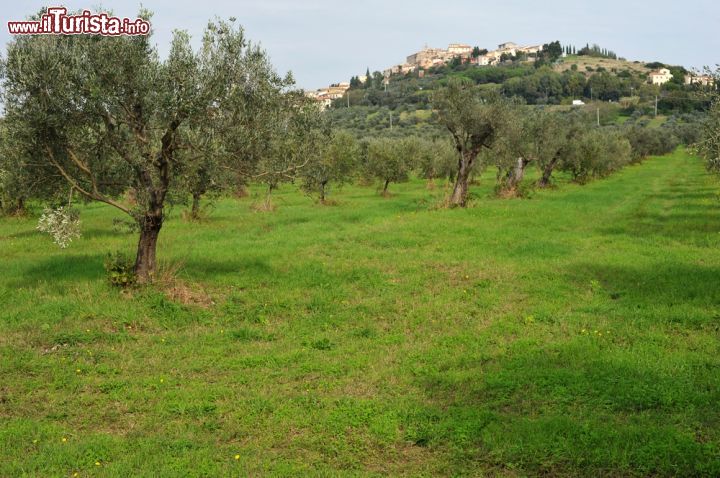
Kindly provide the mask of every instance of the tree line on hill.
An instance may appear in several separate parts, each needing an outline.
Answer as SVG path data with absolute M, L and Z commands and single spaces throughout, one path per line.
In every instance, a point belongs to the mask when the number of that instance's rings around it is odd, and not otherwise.
M 417 174 L 430 180 L 446 178 L 453 184 L 448 206 L 467 206 L 471 181 L 489 167 L 497 167 L 497 192 L 504 196 L 522 195 L 526 169 L 536 166 L 540 172 L 537 186 L 549 187 L 555 171 L 565 171 L 578 183 L 601 177 L 649 154 L 658 154 L 671 150 L 679 140 L 640 128 L 598 128 L 581 112 L 561 113 L 531 110 L 519 102 L 461 79 L 452 79 L 431 94 L 430 101 L 446 134 L 429 137 L 360 139 L 332 125 L 331 118 L 294 86 L 292 76 L 278 76 L 264 51 L 246 39 L 243 29 L 231 21 L 218 20 L 207 25 L 200 49 L 192 50 L 187 33 L 175 32 L 168 57 L 161 61 L 149 37 L 21 36 L 10 42 L 2 66 L 5 115 L 0 124 L 0 206 L 5 212 L 22 211 L 30 200 L 59 207 L 42 216 L 40 227 L 51 232 L 61 245 L 66 243 L 76 221 L 70 206 L 77 198 L 104 203 L 126 214 L 139 235 L 133 273 L 141 283 L 151 280 L 156 270 L 157 241 L 171 204 L 190 204 L 190 218 L 198 217 L 205 197 L 221 194 L 241 194 L 249 184 L 263 184 L 268 196 L 283 183 L 295 183 L 325 204 L 332 189 L 353 180 L 378 181 L 384 194 L 388 194 L 390 185 Z

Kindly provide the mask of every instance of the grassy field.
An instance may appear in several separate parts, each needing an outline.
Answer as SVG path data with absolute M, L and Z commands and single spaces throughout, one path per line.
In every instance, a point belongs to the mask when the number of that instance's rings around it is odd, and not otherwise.
M 348 187 L 335 196 L 338 206 L 319 206 L 287 185 L 279 191 L 275 213 L 251 212 L 252 198 L 220 201 L 204 225 L 183 223 L 176 208 L 161 235 L 160 258 L 182 266 L 170 296 L 151 289 L 122 293 L 106 284 L 102 263 L 107 251 L 134 249 L 136 236 L 112 232 L 113 210 L 95 203 L 82 209 L 84 236 L 63 252 L 34 229 L 36 219 L 0 219 L 0 476 L 397 476 L 718 476 L 720 472 L 720 215 L 716 180 L 705 173 L 701 161 L 680 152 L 627 168 L 608 179 L 581 186 L 566 184 L 523 201 L 491 198 L 491 174 L 475 190 L 475 206 L 467 210 L 434 210 L 442 190 L 428 190 L 423 180 L 391 186 L 392 198 L 380 198 L 372 188 Z

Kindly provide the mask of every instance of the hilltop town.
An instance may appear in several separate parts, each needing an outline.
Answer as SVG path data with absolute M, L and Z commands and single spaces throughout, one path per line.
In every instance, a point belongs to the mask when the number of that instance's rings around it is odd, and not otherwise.
M 417 71 L 422 78 L 425 69 L 442 66 L 454 61 L 481 66 L 489 66 L 501 63 L 507 58 L 522 56 L 526 57 L 528 61 L 534 61 L 538 52 L 542 51 L 543 45 L 521 46 L 513 42 L 507 42 L 498 45 L 497 49 L 490 51 L 461 43 L 450 43 L 447 49 L 425 47 L 421 50 L 406 57 L 406 61 L 383 70 L 384 81 L 389 82 L 391 76 L 395 74 L 405 74 Z M 332 101 L 343 97 L 345 93 L 351 86 L 350 82 L 344 81 L 307 93 L 307 95 L 314 98 L 326 107 L 330 105 Z M 361 84 L 368 80 L 367 74 L 356 77 Z
M 427 70 L 445 66 L 454 62 L 480 67 L 497 66 L 519 60 L 532 63 L 538 60 L 545 48 L 558 50 L 553 53 L 555 57 L 565 57 L 570 54 L 575 54 L 575 47 L 561 47 L 560 42 L 523 46 L 510 42 L 500 43 L 493 51 L 462 43 L 450 43 L 446 49 L 425 47 L 419 51 L 408 55 L 403 63 L 397 64 L 382 71 L 383 82 L 386 86 L 394 75 L 405 75 L 416 72 L 418 77 L 422 78 Z M 361 85 L 369 80 L 368 74 L 354 77 L 352 81 L 345 81 L 312 91 L 306 92 L 306 95 L 318 101 L 325 108 L 329 107 L 333 101 L 342 98 L 351 87 L 354 81 Z M 658 68 L 647 73 L 647 83 L 660 86 L 671 81 L 674 74 L 667 68 Z M 683 78 L 686 85 L 712 86 L 714 79 L 710 76 L 688 71 Z M 603 56 L 618 59 L 613 52 L 605 50 L 601 52 Z M 587 50 L 597 49 L 596 44 L 592 48 L 585 46 Z M 643 62 L 634 62 L 644 66 Z

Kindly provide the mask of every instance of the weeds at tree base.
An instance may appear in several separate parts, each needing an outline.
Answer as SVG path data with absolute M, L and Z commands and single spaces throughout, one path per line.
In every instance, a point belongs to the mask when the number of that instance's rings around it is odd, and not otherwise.
M 271 212 L 275 211 L 277 207 L 273 202 L 269 196 L 258 202 L 254 202 L 251 206 L 251 210 L 258 212 Z
M 212 204 L 208 203 L 193 211 L 192 209 L 184 210 L 181 213 L 181 217 L 184 221 L 189 222 L 201 223 L 209 220 L 212 210 L 214 209 Z
M 107 276 L 108 281 L 113 287 L 128 288 L 136 284 L 136 277 L 134 269 L 134 261 L 130 256 L 119 251 L 108 254 L 104 262 L 104 266 Z
M 26 207 L 21 208 L 14 208 L 7 211 L 0 211 L 0 217 L 13 218 L 22 219 L 30 216 L 30 210 Z
M 249 196 L 249 192 L 245 186 L 240 186 L 233 191 L 233 196 L 237 198 L 244 198 Z
M 452 203 L 451 199 L 452 195 L 451 191 L 446 191 L 428 210 L 433 210 L 452 209 L 461 208 L 470 209 L 475 207 L 479 199 L 477 195 L 473 193 L 469 193 L 464 206 L 457 204 Z
M 180 277 L 185 263 L 181 262 L 163 262 L 158 265 L 158 269 L 152 281 L 151 286 L 163 293 L 168 300 L 185 305 L 192 305 L 207 308 L 215 304 L 212 298 L 203 290 L 195 285 L 192 285 L 180 279 Z
M 201 288 L 187 283 L 179 278 L 184 264 L 180 262 L 164 262 L 158 265 L 157 271 L 153 276 L 151 282 L 141 285 L 137 283 L 134 271 L 134 262 L 131 257 L 120 252 L 109 253 L 104 265 L 108 275 L 108 279 L 111 285 L 121 288 L 123 295 L 130 299 L 134 298 L 136 292 L 144 290 L 156 290 L 162 293 L 168 300 L 184 305 L 189 305 L 208 308 L 216 304 L 212 298 Z

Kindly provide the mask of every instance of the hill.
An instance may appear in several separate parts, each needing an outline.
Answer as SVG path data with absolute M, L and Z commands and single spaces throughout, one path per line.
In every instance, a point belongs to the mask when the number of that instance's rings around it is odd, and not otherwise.
M 555 44 L 556 53 L 553 57 L 519 54 L 515 56 L 502 56 L 502 60 L 490 65 L 482 66 L 457 57 L 446 63 L 426 68 L 415 67 L 411 70 L 388 70 L 383 74 L 377 71 L 361 82 L 355 77 L 344 95 L 332 103 L 329 115 L 335 125 L 355 132 L 358 136 L 419 134 L 428 135 L 442 134 L 442 129 L 438 127 L 431 112 L 431 100 L 434 90 L 443 87 L 451 77 L 468 82 L 483 90 L 493 90 L 507 97 L 515 98 L 531 106 L 569 106 L 577 99 L 589 105 L 593 112 L 599 110 L 603 115 L 599 121 L 604 124 L 619 124 L 639 118 L 655 119 L 658 115 L 668 118 L 704 113 L 709 107 L 710 102 L 705 90 L 717 88 L 713 85 L 686 84 L 686 77 L 689 73 L 685 68 L 654 62 L 629 61 L 597 46 L 580 49 L 583 54 L 559 54 L 564 51 L 557 41 L 543 47 Z M 666 66 L 672 75 L 662 84 L 652 84 L 649 80 L 650 72 Z M 565 49 L 575 51 L 573 46 Z

